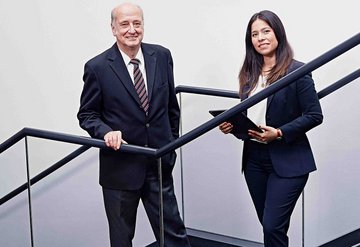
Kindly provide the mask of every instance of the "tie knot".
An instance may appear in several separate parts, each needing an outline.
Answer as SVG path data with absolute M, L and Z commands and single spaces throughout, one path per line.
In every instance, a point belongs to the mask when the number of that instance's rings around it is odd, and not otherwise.
M 140 60 L 138 59 L 131 59 L 130 62 L 132 64 L 135 66 L 139 66 L 140 62 Z

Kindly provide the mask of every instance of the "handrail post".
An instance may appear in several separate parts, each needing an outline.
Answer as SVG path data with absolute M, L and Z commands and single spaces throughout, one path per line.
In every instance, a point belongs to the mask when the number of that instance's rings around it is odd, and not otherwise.
M 302 195 L 302 247 L 306 246 L 305 245 L 305 190 L 303 190 Z
M 34 247 L 33 228 L 32 216 L 32 212 L 31 193 L 31 188 L 30 173 L 29 162 L 28 143 L 28 139 L 26 135 L 25 138 L 25 145 L 26 163 L 27 178 L 28 196 L 29 214 L 30 232 L 31 246 Z
M 185 204 L 184 199 L 185 201 L 184 190 L 184 177 L 183 162 L 183 158 L 182 145 L 179 149 L 180 171 L 180 179 L 181 183 L 180 186 L 181 194 L 182 218 L 184 224 L 185 226 Z M 179 92 L 179 102 L 180 112 L 180 116 L 182 116 L 182 101 L 181 92 Z M 182 136 L 183 132 L 182 125 L 183 127 L 182 121 L 182 117 L 180 117 L 180 136 Z
M 162 163 L 161 158 L 160 156 L 157 160 L 158 166 L 158 170 L 159 188 L 159 232 L 160 230 L 159 235 L 160 242 L 159 247 L 164 247 L 164 224 L 163 213 L 164 209 L 163 202 L 163 191 L 162 184 L 163 186 L 162 175 Z

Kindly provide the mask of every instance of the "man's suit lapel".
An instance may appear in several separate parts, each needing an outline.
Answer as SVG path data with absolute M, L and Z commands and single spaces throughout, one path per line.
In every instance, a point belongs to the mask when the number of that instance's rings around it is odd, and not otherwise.
M 140 104 L 140 102 L 139 98 L 135 89 L 127 68 L 124 62 L 120 52 L 118 49 L 117 45 L 115 44 L 112 48 L 110 53 L 108 57 L 110 66 L 114 72 L 131 96 Z
M 142 50 L 145 62 L 145 65 L 147 82 L 148 98 L 151 105 L 151 102 L 155 81 L 156 61 L 157 59 L 155 53 L 155 51 L 150 47 L 145 44 L 142 44 Z

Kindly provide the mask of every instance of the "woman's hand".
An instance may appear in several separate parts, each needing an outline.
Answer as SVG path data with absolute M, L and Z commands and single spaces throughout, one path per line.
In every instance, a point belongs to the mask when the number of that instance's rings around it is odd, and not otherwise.
M 231 132 L 233 128 L 233 125 L 231 123 L 227 122 L 224 122 L 220 124 L 219 127 L 220 131 L 221 131 L 225 134 L 227 134 Z
M 272 141 L 282 136 L 282 134 L 280 130 L 269 126 L 262 126 L 262 125 L 258 127 L 264 131 L 262 132 L 258 132 L 253 130 L 249 130 L 248 133 L 250 136 L 251 137 L 261 142 L 265 142 L 267 143 Z

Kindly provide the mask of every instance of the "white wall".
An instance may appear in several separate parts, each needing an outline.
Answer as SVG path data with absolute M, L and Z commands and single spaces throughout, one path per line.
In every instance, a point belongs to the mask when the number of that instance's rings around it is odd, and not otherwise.
M 0 113 L 1 117 L 0 144 L 24 127 L 29 127 L 79 135 L 88 135 L 78 125 L 76 117 L 82 85 L 83 64 L 89 59 L 112 45 L 114 41 L 110 28 L 110 11 L 119 1 L 47 1 L 43 0 L 23 1 L 11 1 L 1 0 L 0 5 Z M 270 9 L 277 13 L 283 21 L 297 59 L 308 62 L 359 32 L 357 0 L 331 2 L 306 0 L 299 2 L 275 0 L 266 1 L 210 0 L 187 1 L 138 0 L 145 13 L 145 42 L 159 43 L 171 49 L 175 65 L 176 84 L 237 90 L 237 76 L 244 54 L 244 35 L 248 20 L 253 13 L 263 9 Z M 311 175 L 305 196 L 306 212 L 305 230 L 306 246 L 316 246 L 360 227 L 360 213 L 356 206 L 360 199 L 357 162 L 360 145 L 356 128 L 348 128 L 360 120 L 359 110 L 359 79 L 322 101 L 325 117 L 324 124 L 309 133 L 319 170 Z M 261 232 L 240 171 L 241 143 L 214 130 L 184 146 L 185 204 L 185 222 L 188 227 L 261 242 Z M 69 246 L 69 242 L 78 243 L 78 246 L 103 246 L 107 239 L 107 225 L 102 204 L 100 187 L 97 183 L 97 150 L 93 149 L 32 188 L 36 246 L 49 246 L 48 241 L 56 241 L 52 246 Z M 15 201 L 4 204 L 0 209 L 0 246 L 18 246 L 18 242 L 28 242 L 26 193 L 22 193 Z M 238 101 L 216 99 L 203 96 L 183 96 L 183 128 L 185 133 L 209 119 L 207 109 L 234 106 Z M 0 197 L 22 183 L 25 178 L 23 141 L 12 149 L 0 155 Z M 359 68 L 360 62 L 360 46 L 313 72 L 317 90 L 321 89 Z M 30 150 L 31 176 L 35 175 L 78 147 L 35 139 L 30 139 Z M 145 215 L 141 208 L 135 246 L 143 246 L 153 240 Z M 300 246 L 300 207 L 296 211 L 290 231 L 293 246 Z M 178 180 L 179 168 L 174 172 Z

